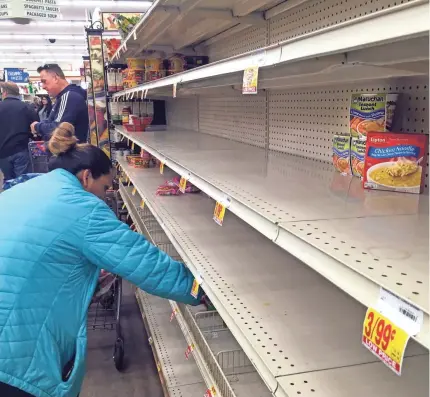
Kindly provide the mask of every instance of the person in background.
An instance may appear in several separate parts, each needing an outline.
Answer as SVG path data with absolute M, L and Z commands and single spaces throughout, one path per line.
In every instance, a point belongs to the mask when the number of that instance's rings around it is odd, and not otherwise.
M 48 97 L 50 96 L 42 96 L 41 100 L 41 104 L 40 108 L 38 112 L 40 122 L 48 119 L 50 114 L 52 110 L 52 103 L 50 98 Z
M 31 163 L 28 148 L 28 143 L 31 137 L 31 125 L 38 120 L 37 115 L 32 106 L 24 102 L 20 98 L 19 88 L 16 83 L 8 82 L 0 83 L 0 88 L 3 100 L 0 103 L 0 168 L 3 172 L 5 180 L 13 179 L 31 171 Z
M 53 155 L 49 163 L 50 172 L 12 187 L 0 194 L 0 397 L 76 397 L 80 391 L 85 372 L 87 336 L 87 311 L 97 284 L 100 268 L 119 275 L 151 294 L 197 306 L 204 291 L 199 288 L 196 295 L 192 295 L 194 277 L 188 269 L 148 242 L 143 235 L 133 232 L 125 223 L 121 223 L 103 200 L 107 189 L 112 183 L 112 164 L 107 155 L 99 148 L 88 144 L 78 144 L 71 124 L 62 122 L 54 132 L 49 142 L 49 149 Z
M 33 99 L 33 107 L 36 113 L 38 114 L 39 111 L 42 107 L 41 100 L 38 96 L 34 96 Z
M 56 99 L 55 104 L 48 118 L 43 121 L 32 123 L 32 131 L 34 135 L 40 135 L 45 141 L 49 140 L 54 129 L 62 122 L 68 122 L 74 126 L 76 132 L 76 136 L 82 144 L 87 141 L 89 126 L 88 111 L 86 103 L 86 91 L 75 85 L 68 83 L 62 70 L 58 64 L 45 64 L 37 69 L 41 79 L 42 87 L 48 92 L 49 96 Z

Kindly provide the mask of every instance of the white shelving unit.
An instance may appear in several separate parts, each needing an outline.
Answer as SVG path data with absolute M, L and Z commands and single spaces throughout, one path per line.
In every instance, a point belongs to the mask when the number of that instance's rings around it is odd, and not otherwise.
M 358 179 L 337 174 L 331 165 L 332 135 L 348 132 L 351 93 L 400 92 L 395 131 L 428 134 L 429 5 L 427 1 L 359 0 L 303 0 L 273 1 L 265 0 L 181 1 L 157 0 L 117 54 L 121 57 L 136 56 L 147 50 L 193 53 L 210 56 L 210 64 L 114 94 L 114 100 L 155 96 L 166 99 L 168 130 L 129 133 L 116 126 L 119 132 L 164 163 L 170 170 L 184 177 L 209 196 L 156 197 L 154 192 L 164 179 L 156 170 L 136 170 L 118 160 L 173 246 L 202 284 L 232 334 L 260 375 L 269 392 L 277 396 L 360 396 L 372 394 L 403 396 L 410 392 L 419 397 L 428 395 L 429 301 L 429 250 L 428 173 L 425 194 L 417 196 L 378 191 L 364 191 Z M 408 345 L 401 378 L 396 377 L 359 344 L 366 307 L 377 307 L 382 287 L 423 312 L 423 324 Z M 243 69 L 255 65 L 259 66 L 258 95 L 241 95 Z M 215 199 L 228 208 L 222 228 L 211 221 Z M 174 86 L 178 97 L 171 98 Z M 239 382 L 247 391 L 247 381 Z
M 342 374 L 346 366 L 356 378 L 353 388 L 346 386 L 336 392 L 340 395 L 362 396 L 370 383 L 381 390 L 383 395 L 403 396 L 411 388 L 421 397 L 427 394 L 428 351 L 411 341 L 408 347 L 402 377 L 396 377 L 360 344 L 360 334 L 365 308 L 292 256 L 280 249 L 235 216 L 229 216 L 222 229 L 213 222 L 210 215 L 213 208 L 213 201 L 200 195 L 186 195 L 178 197 L 160 197 L 155 195 L 156 188 L 170 175 L 162 176 L 157 169 L 145 170 L 135 170 L 120 159 L 119 162 L 148 208 L 152 212 L 179 254 L 195 275 L 203 279 L 202 285 L 228 327 L 259 373 L 270 391 L 277 396 L 291 396 L 300 391 L 304 394 L 313 393 L 317 396 L 329 396 L 334 386 L 331 382 Z M 297 389 L 305 372 L 306 384 Z M 361 376 L 369 372 L 373 375 L 371 380 Z M 361 369 L 369 365 L 373 368 L 369 371 Z M 327 373 L 326 379 L 320 373 Z
M 359 179 L 343 176 L 333 172 L 332 166 L 290 155 L 275 153 L 266 153 L 264 149 L 200 133 L 174 130 L 129 134 L 117 125 L 117 130 L 140 146 L 216 200 L 228 204 L 228 209 L 280 246 L 308 265 L 366 306 L 376 307 L 382 286 L 425 311 L 423 329 L 416 339 L 425 346 L 429 347 L 428 266 L 428 196 L 403 195 L 380 191 L 363 192 Z M 209 209 L 205 215 L 209 217 L 213 209 Z
M 211 391 L 212 395 L 221 395 L 227 397 L 244 397 L 249 395 L 250 391 L 261 397 L 268 397 L 270 393 L 247 357 L 216 311 L 208 312 L 203 306 L 189 307 L 170 301 L 170 305 L 174 315 L 170 313 L 170 323 L 178 323 L 188 346 L 193 346 L 192 355 L 207 386 Z M 179 256 L 155 219 L 149 211 L 142 207 L 142 198 L 137 194 L 133 194 L 133 188 L 120 185 L 120 193 L 137 230 L 155 244 L 173 257 L 182 260 Z M 142 291 L 137 291 L 136 295 L 142 310 L 142 315 L 146 318 L 147 311 L 151 315 L 154 310 L 163 317 L 158 321 L 145 321 L 148 331 L 152 335 L 164 334 L 166 332 L 161 328 L 168 326 L 165 320 L 167 309 L 167 302 L 159 298 L 151 297 Z M 165 368 L 166 360 L 161 361 L 157 358 L 168 353 L 165 348 L 162 352 L 156 340 L 154 354 L 159 370 L 164 374 L 169 373 L 175 369 Z M 168 386 L 166 393 L 172 396 L 171 391 Z M 166 362 L 171 362 L 169 356 Z M 164 385 L 165 375 L 162 377 Z M 156 330 L 161 327 L 160 331 Z

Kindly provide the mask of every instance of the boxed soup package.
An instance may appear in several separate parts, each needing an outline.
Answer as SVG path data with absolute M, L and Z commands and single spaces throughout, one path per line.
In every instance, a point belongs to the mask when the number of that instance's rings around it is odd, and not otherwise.
M 360 93 L 358 94 L 353 94 L 351 98 L 350 113 L 350 132 L 352 137 L 357 137 L 362 140 L 366 140 L 367 135 L 369 131 L 378 132 L 382 132 L 391 131 L 396 105 L 399 94 L 381 93 L 375 93 L 367 94 Z
M 363 181 L 364 188 L 369 189 L 386 190 L 410 193 L 419 193 L 423 190 L 426 171 L 428 144 L 428 136 L 419 134 L 410 134 L 369 132 L 367 141 Z
M 351 175 L 350 160 L 350 142 L 351 140 L 349 136 L 335 135 L 333 138 L 333 164 L 336 170 L 338 170 L 341 174 L 346 175 Z
M 362 179 L 363 175 L 364 165 L 364 161 L 366 149 L 366 142 L 361 140 L 358 138 L 353 137 L 351 140 L 351 151 L 350 158 L 352 174 Z

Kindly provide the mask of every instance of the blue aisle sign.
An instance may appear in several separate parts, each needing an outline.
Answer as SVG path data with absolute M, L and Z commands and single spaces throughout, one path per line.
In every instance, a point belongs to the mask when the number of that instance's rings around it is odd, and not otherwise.
M 28 83 L 29 81 L 29 74 L 22 69 L 18 68 L 5 68 L 4 70 L 5 76 L 5 80 L 10 82 L 21 83 Z

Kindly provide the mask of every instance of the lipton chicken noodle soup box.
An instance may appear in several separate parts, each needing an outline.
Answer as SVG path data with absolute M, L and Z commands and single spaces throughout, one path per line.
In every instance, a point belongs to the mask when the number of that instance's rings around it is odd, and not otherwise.
M 335 135 L 333 138 L 333 154 L 332 158 L 334 167 L 341 173 L 345 175 L 351 175 L 350 162 L 350 137 L 348 136 Z
M 370 132 L 367 139 L 366 152 L 363 181 L 364 188 L 369 189 L 386 190 L 410 193 L 420 193 L 423 189 L 426 170 L 425 169 L 427 161 L 428 139 L 427 135 L 413 134 L 398 134 L 390 133 Z
M 350 132 L 352 137 L 358 137 L 359 139 L 366 140 L 368 132 L 382 132 L 391 131 L 392 124 L 398 96 L 398 94 L 373 93 L 371 94 L 353 94 L 351 98 L 350 115 Z

